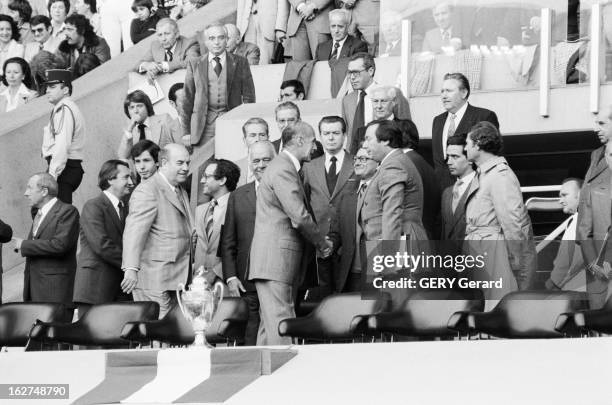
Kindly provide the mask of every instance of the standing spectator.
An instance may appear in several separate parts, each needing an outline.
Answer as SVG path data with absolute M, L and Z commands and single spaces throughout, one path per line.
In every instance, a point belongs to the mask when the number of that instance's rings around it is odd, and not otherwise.
M 332 0 L 290 0 L 291 6 L 287 26 L 287 36 L 290 43 L 288 54 L 296 61 L 313 60 L 316 54 L 316 48 L 319 43 L 327 41 L 331 38 L 330 34 L 329 21 L 328 15 L 333 6 Z
M 132 3 L 128 0 L 103 0 L 99 6 L 101 31 L 110 48 L 111 57 L 117 56 L 122 50 L 126 50 L 133 45 L 130 36 L 130 30 L 131 22 L 134 16 L 131 9 Z
M 21 105 L 25 104 L 37 96 L 36 92 L 31 90 L 34 86 L 33 80 L 29 66 L 23 58 L 10 58 L 4 62 L 3 70 L 5 74 L 1 82 L 7 87 L 0 93 L 0 113 L 12 111 Z
M 498 118 L 494 112 L 487 109 L 476 107 L 468 103 L 470 92 L 470 85 L 468 80 L 462 73 L 449 73 L 444 76 L 441 93 L 441 99 L 445 112 L 435 117 L 433 121 L 432 132 L 432 148 L 434 167 L 437 178 L 442 188 L 452 185 L 454 181 L 448 170 L 445 160 L 446 156 L 446 140 L 456 133 L 467 133 L 477 122 L 484 121 L 491 122 L 495 127 L 499 128 Z
M 43 135 L 42 155 L 49 165 L 48 171 L 58 182 L 58 198 L 67 204 L 72 204 L 72 194 L 80 184 L 84 173 L 81 165 L 86 132 L 84 120 L 79 108 L 70 97 L 72 93 L 72 76 L 69 70 L 55 69 L 46 71 L 46 92 L 48 100 L 53 106 L 49 124 L 44 128 Z
M 132 148 L 130 152 L 130 155 L 134 163 L 134 167 L 138 176 L 137 183 L 148 179 L 155 174 L 159 167 L 158 158 L 160 150 L 159 146 L 153 142 L 148 140 L 144 140 L 136 143 Z
M 166 144 L 180 142 L 180 135 L 174 131 L 178 130 L 173 124 L 170 116 L 166 114 L 155 115 L 152 103 L 149 97 L 140 89 L 128 94 L 124 102 L 124 112 L 130 121 L 125 131 L 120 143 L 117 154 L 120 159 L 128 159 L 135 139 L 138 142 L 146 139 L 158 144 L 162 149 Z
M 290 101 L 282 102 L 275 108 L 275 120 L 281 135 L 285 128 L 289 127 L 294 125 L 301 120 L 299 107 L 294 103 Z M 273 144 L 277 153 L 281 152 L 283 148 L 283 141 L 282 137 L 273 142 Z
M 243 37 L 243 41 L 255 44 L 259 47 L 261 53 L 260 64 L 271 64 L 275 43 L 281 43 L 286 37 L 287 23 L 289 12 L 289 4 L 287 0 L 238 0 L 237 5 L 237 15 L 236 24 Z
M 260 62 L 260 50 L 258 46 L 252 43 L 241 40 L 242 36 L 235 24 L 224 24 L 228 34 L 227 51 L 235 55 L 241 56 L 247 59 L 250 65 L 258 65 Z
M 98 175 L 98 185 L 102 192 L 97 196 L 87 201 L 83 207 L 80 222 L 80 247 L 75 278 L 73 301 L 77 304 L 80 318 L 93 305 L 129 299 L 121 290 L 121 282 L 124 276 L 121 270 L 122 254 L 122 236 L 128 211 L 126 201 L 133 187 L 129 165 L 121 160 L 109 160 L 103 164 Z
M 269 128 L 268 123 L 263 119 L 258 117 L 254 117 L 247 120 L 242 126 L 243 142 L 247 150 L 247 155 L 246 158 L 239 160 L 236 163 L 240 169 L 241 173 L 240 183 L 248 183 L 254 181 L 254 173 L 251 169 L 251 158 L 248 154 L 248 152 L 253 144 L 259 141 L 269 141 Z
M 486 280 L 502 280 L 502 288 L 485 289 L 484 294 L 486 301 L 485 310 L 490 310 L 503 296 L 512 291 L 530 289 L 534 275 L 536 255 L 531 222 L 524 204 L 519 182 L 506 160 L 501 154 L 503 146 L 502 137 L 495 125 L 489 122 L 478 122 L 468 133 L 466 148 L 468 159 L 478 165 L 478 180 L 476 193 L 466 206 L 466 245 L 471 255 L 484 257 L 485 267 L 477 272 Z
M 54 54 L 62 41 L 63 40 L 52 36 L 51 22 L 49 18 L 43 15 L 37 15 L 32 18 L 30 22 L 31 29 L 33 36 L 34 42 L 25 43 L 25 49 L 24 58 L 29 64 L 33 59 L 40 51 L 46 51 Z
M 32 14 L 32 9 L 29 2 L 26 0 L 13 0 L 9 5 L 9 14 L 17 24 L 20 34 L 20 38 L 19 40 L 21 44 L 25 45 L 33 40 L 33 36 L 31 30 L 30 21 Z
M 0 221 L 0 305 L 2 302 L 2 275 L 3 271 L 2 266 L 2 243 L 7 243 L 11 241 L 12 235 L 12 228 L 1 220 Z
M 0 66 L 3 66 L 6 60 L 15 57 L 23 57 L 25 49 L 23 45 L 19 43 L 20 35 L 17 25 L 13 19 L 9 15 L 0 14 Z M 0 74 L 3 75 L 3 70 Z
M 74 4 L 75 9 L 76 13 L 80 14 L 86 17 L 89 21 L 94 31 L 97 36 L 102 36 L 100 25 L 100 16 L 97 11 L 97 4 L 96 0 L 76 0 Z
M 136 70 L 141 73 L 146 73 L 148 77 L 152 80 L 158 75 L 164 73 L 171 73 L 178 69 L 185 68 L 189 60 L 196 59 L 200 56 L 199 46 L 195 38 L 186 38 L 180 34 L 176 21 L 168 18 L 164 18 L 157 23 L 156 30 L 157 40 L 152 42 L 149 51 L 136 67 Z
M 159 14 L 152 12 L 153 5 L 151 0 L 135 0 L 131 8 L 137 17 L 132 20 L 130 28 L 130 36 L 133 43 L 136 44 L 148 37 L 155 34 L 156 30 L 156 26 L 160 19 Z
M 280 87 L 280 102 L 293 101 L 302 101 L 305 97 L 305 90 L 303 84 L 298 80 L 293 79 L 289 80 L 283 81 Z
M 121 286 L 124 293 L 132 293 L 135 301 L 154 301 L 160 304 L 160 319 L 176 304 L 176 290 L 179 283 L 186 283 L 188 279 L 188 266 L 192 232 L 194 228 L 194 221 L 189 207 L 187 194 L 181 185 L 186 182 L 189 171 L 189 153 L 182 145 L 167 144 L 160 154 L 160 169 L 151 177 L 137 186 L 130 199 L 130 207 L 123 236 L 123 253 L 122 266 L 124 277 Z
M 82 53 L 77 59 L 74 65 L 73 72 L 73 79 L 75 80 L 80 77 L 93 70 L 97 67 L 101 65 L 99 58 L 94 54 L 86 53 Z
M 319 43 L 316 50 L 316 59 L 320 61 L 330 60 L 330 62 L 336 62 L 342 58 L 347 58 L 359 52 L 368 52 L 368 44 L 355 37 L 348 34 L 349 13 L 344 10 L 333 10 L 329 12 L 329 19 L 331 39 L 327 41 Z
M 76 259 L 77 244 L 79 235 L 79 213 L 75 207 L 58 200 L 58 182 L 48 173 L 39 173 L 32 176 L 29 180 L 24 194 L 28 199 L 32 208 L 36 213 L 27 239 L 13 238 L 15 244 L 14 248 L 26 259 L 24 275 L 24 282 L 23 301 L 28 302 L 50 302 L 61 303 L 72 306 L 74 279 L 77 264 Z
M 231 54 L 226 51 L 227 43 L 227 31 L 222 23 L 214 23 L 206 27 L 204 32 L 206 46 L 208 50 L 201 58 L 188 61 L 184 87 L 185 95 L 181 117 L 183 124 L 183 142 L 196 146 L 201 146 L 212 140 L 215 135 L 216 118 L 243 103 L 255 103 L 255 92 L 253 80 L 248 62 L 245 58 Z
M 596 126 L 595 131 L 601 144 L 600 147 L 591 152 L 589 167 L 585 176 L 584 182 L 588 184 L 592 182 L 603 174 L 607 175 L 610 170 L 605 160 L 605 150 L 607 142 L 612 138 L 612 107 L 611 105 L 605 113 L 602 111 L 595 122 Z
M 79 56 L 86 53 L 96 55 L 102 64 L 110 59 L 110 50 L 104 38 L 98 37 L 94 32 L 92 27 L 87 18 L 79 14 L 73 14 L 66 18 L 64 32 L 67 38 L 60 43 L 57 54 L 64 60 L 67 69 L 73 70 Z
M 252 346 L 256 344 L 258 328 L 260 323 L 259 310 L 259 301 L 254 284 L 248 280 L 248 268 L 251 245 L 253 239 L 256 214 L 257 189 L 262 180 L 263 175 L 267 167 L 276 155 L 273 145 L 267 140 L 253 142 L 248 151 L 250 171 L 254 174 L 254 180 L 238 188 L 230 195 L 227 207 L 224 226 L 221 238 L 221 250 L 223 279 L 227 283 L 230 296 L 243 297 L 249 305 L 249 316 L 244 337 L 245 345 Z
M 51 21 L 52 31 L 51 36 L 60 42 L 63 37 L 63 32 L 65 25 L 65 21 L 70 11 L 70 4 L 69 0 L 49 0 L 48 6 L 49 14 Z
M 381 25 L 380 16 L 380 0 L 336 0 L 336 4 L 338 8 L 342 8 L 350 11 L 350 24 L 351 28 L 350 32 L 359 32 L 368 44 L 368 53 L 374 55 L 374 50 L 377 48 L 379 40 L 379 26 Z

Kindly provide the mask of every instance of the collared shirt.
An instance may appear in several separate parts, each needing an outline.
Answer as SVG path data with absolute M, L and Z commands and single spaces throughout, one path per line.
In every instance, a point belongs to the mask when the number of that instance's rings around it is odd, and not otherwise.
M 444 158 L 446 158 L 446 145 L 448 138 L 448 130 L 450 125 L 451 117 L 451 112 L 449 111 L 447 115 L 447 118 L 444 125 L 442 135 L 442 149 Z M 459 109 L 455 114 L 454 122 L 455 124 L 455 131 L 458 127 L 464 115 L 469 104 L 470 103 L 466 102 Z
M 137 143 L 140 138 L 140 133 L 139 126 L 140 124 L 136 124 L 138 125 L 135 125 L 131 132 L 130 132 L 126 130 L 125 134 L 128 139 L 135 139 Z M 150 126 L 150 120 L 148 116 L 141 124 L 144 124 L 145 138 L 150 140 L 151 131 Z
M 36 228 L 32 232 L 35 236 L 37 232 L 44 219 L 48 213 L 58 200 L 55 196 L 40 208 L 41 216 Z
M 113 194 L 112 194 L 108 189 L 103 191 L 103 192 L 110 201 L 114 208 L 119 218 L 121 219 L 121 215 L 120 210 L 118 206 L 120 202 L 120 200 Z
M 59 29 L 56 30 L 54 26 L 52 24 L 52 31 L 51 36 L 58 39 L 63 32 L 66 26 L 65 22 L 64 24 L 63 22 Z
M 380 163 L 379 168 L 380 166 L 381 164 L 382 166 L 382 164 L 388 157 L 389 156 L 397 150 L 398 149 L 392 149 L 391 151 L 387 153 Z
M 166 177 L 161 171 L 158 171 L 158 172 L 163 180 L 164 180 L 166 184 L 170 187 L 173 192 L 176 192 L 176 186 L 173 186 Z
M 345 43 L 348 37 L 348 34 L 345 38 L 339 41 L 332 40 L 332 48 L 330 56 L 333 54 L 334 50 L 334 46 L 336 42 L 340 45 L 338 47 L 337 50 L 337 54 L 335 58 L 335 59 L 339 59 L 343 46 Z
M 223 54 L 218 55 L 222 69 L 224 69 L 226 65 L 226 52 L 221 53 Z M 209 64 L 212 64 L 213 69 L 216 65 L 215 61 L 213 60 L 216 56 L 211 52 L 209 52 L 208 55 L 208 60 Z
M 213 212 L 213 223 L 219 223 L 222 225 L 224 224 L 225 214 L 230 194 L 230 191 L 222 196 L 217 199 L 216 198 L 217 204 Z
M 564 233 L 563 232 L 562 240 L 576 240 L 576 237 L 578 213 L 576 212 L 568 218 L 566 225 L 566 229 Z
M 458 192 L 459 198 L 461 198 L 474 178 L 477 172 L 473 171 L 472 172 L 466 175 L 462 178 L 457 179 L 457 182 L 462 180 L 462 184 L 458 186 Z
M 325 152 L 325 169 L 326 173 L 329 172 L 330 167 L 332 162 L 331 161 L 331 157 L 334 156 L 336 157 L 336 174 L 338 174 L 339 173 L 343 163 L 346 154 L 344 150 L 342 148 L 339 152 L 334 155 L 328 154 L 330 153 Z
M 373 107 L 371 99 L 371 92 L 374 88 L 378 87 L 378 82 L 374 81 L 365 89 L 366 95 L 364 99 L 364 124 L 366 125 L 373 120 Z
M 169 61 L 161 61 L 162 71 L 165 73 L 169 72 Z M 178 39 L 177 40 L 169 50 L 172 54 L 173 61 L 176 57 L 176 50 Z M 168 50 L 164 48 L 164 52 L 167 58 L 167 54 Z
M 301 168 L 301 165 L 299 161 L 292 153 L 287 150 L 283 150 L 283 153 L 286 153 L 289 157 L 295 168 L 297 172 L 299 172 Z
M 24 103 L 27 102 L 28 97 L 31 95 L 31 91 L 22 83 L 13 97 L 10 95 L 10 91 L 8 87 L 0 93 L 0 96 L 4 96 L 7 100 L 7 103 L 5 112 L 11 111 L 15 109 L 20 105 L 19 102 L 20 99 L 24 100 Z

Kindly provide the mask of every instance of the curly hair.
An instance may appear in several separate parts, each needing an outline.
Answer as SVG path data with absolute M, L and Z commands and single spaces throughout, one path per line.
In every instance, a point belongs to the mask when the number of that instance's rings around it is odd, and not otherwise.
M 503 139 L 498 129 L 491 123 L 486 121 L 482 121 L 475 124 L 469 131 L 468 136 L 480 150 L 493 154 L 497 156 L 502 156 L 503 152 Z

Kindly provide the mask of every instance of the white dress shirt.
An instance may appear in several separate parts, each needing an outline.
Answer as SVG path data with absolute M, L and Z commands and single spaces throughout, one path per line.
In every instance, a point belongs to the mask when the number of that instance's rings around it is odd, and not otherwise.
M 103 191 L 103 192 L 110 201 L 113 206 L 113 207 L 119 218 L 120 219 L 121 219 L 121 215 L 119 207 L 120 200 L 113 194 L 112 194 L 108 189 Z
M 223 70 L 225 68 L 226 64 L 226 52 L 221 53 L 223 54 L 217 55 L 220 60 L 220 64 Z M 215 58 L 215 56 L 212 52 L 208 52 L 208 61 L 210 65 L 211 63 L 213 70 L 216 65 L 216 63 L 213 59 Z
M 334 46 L 337 41 L 339 45 L 339 46 L 337 49 L 337 55 L 336 53 L 335 59 L 339 59 L 343 46 L 345 43 L 348 37 L 348 34 L 345 38 L 339 41 L 332 40 L 332 49 L 330 55 L 333 54 L 334 50 Z
M 219 223 L 224 226 L 225 214 L 230 194 L 229 192 L 215 200 L 218 202 L 214 209 L 213 214 L 213 224 Z
M 30 96 L 32 92 L 22 83 L 18 89 L 14 96 L 11 96 L 10 91 L 8 87 L 0 93 L 0 96 L 4 96 L 7 100 L 7 103 L 5 112 L 11 111 L 15 109 L 20 105 L 18 100 L 22 99 L 26 100 Z
M 449 110 L 445 124 L 443 128 L 442 137 L 442 149 L 444 158 L 446 158 L 446 145 L 448 138 L 448 130 L 450 125 L 451 117 L 451 113 Z M 463 106 L 459 108 L 459 109 L 455 114 L 455 120 L 454 118 L 455 126 L 455 132 L 458 127 L 466 111 L 467 107 L 469 103 L 465 102 Z
M 341 168 L 346 154 L 344 150 L 342 148 L 339 152 L 334 155 L 328 154 L 330 153 L 325 152 L 325 169 L 326 173 L 328 173 L 332 162 L 331 161 L 332 156 L 335 156 L 337 160 L 336 161 L 336 174 L 339 174 Z
M 473 171 L 472 172 L 466 175 L 462 178 L 457 179 L 457 182 L 462 180 L 462 184 L 458 186 L 458 192 L 459 198 L 461 198 L 474 178 L 477 172 Z
M 55 205 L 58 200 L 55 196 L 53 198 L 40 208 L 40 211 L 41 215 L 36 228 L 32 230 L 32 234 L 36 236 L 38 229 L 44 220 L 44 219 L 53 206 Z

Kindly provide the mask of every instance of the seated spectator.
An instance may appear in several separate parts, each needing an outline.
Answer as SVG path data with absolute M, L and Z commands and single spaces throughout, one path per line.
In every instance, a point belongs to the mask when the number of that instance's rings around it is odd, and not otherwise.
M 27 0 L 13 0 L 9 5 L 9 11 L 8 15 L 12 17 L 17 24 L 20 34 L 20 43 L 25 45 L 33 40 L 33 36 L 31 30 L 30 24 L 30 20 L 32 13 L 32 8 Z
M 152 42 L 149 52 L 145 56 L 143 60 L 137 65 L 136 70 L 141 73 L 146 73 L 148 77 L 152 80 L 159 74 L 166 73 L 171 73 L 178 69 L 186 68 L 188 59 L 197 59 L 200 55 L 200 48 L 195 38 L 187 38 L 181 35 L 178 26 L 176 22 L 168 18 L 164 18 L 157 23 L 156 30 L 157 40 Z
M 445 1 L 436 5 L 433 9 L 433 17 L 437 27 L 426 32 L 423 43 L 422 50 L 424 52 L 442 53 L 444 49 L 452 46 L 451 39 L 459 39 L 460 43 L 462 43 L 460 28 L 458 25 L 453 25 L 453 9 L 451 5 Z
M 130 30 L 130 35 L 133 43 L 136 44 L 142 40 L 156 33 L 156 26 L 160 19 L 158 15 L 152 11 L 153 5 L 152 0 L 135 0 L 132 5 L 132 11 L 136 14 L 136 18 L 132 20 Z
M 227 52 L 244 57 L 249 61 L 249 65 L 258 65 L 260 60 L 260 50 L 258 46 L 249 42 L 245 42 L 241 40 L 242 36 L 240 31 L 235 24 L 225 24 L 228 33 Z
M 102 36 L 100 25 L 100 16 L 97 12 L 97 4 L 96 0 L 77 0 L 74 2 L 74 6 L 76 13 L 80 14 L 86 17 L 89 21 L 93 28 L 96 35 Z
M 136 143 L 130 150 L 130 156 L 133 161 L 138 178 L 136 184 L 148 179 L 154 175 L 159 167 L 158 158 L 160 147 L 154 142 L 145 139 Z
M 170 87 L 168 95 L 168 101 L 171 107 L 174 108 L 177 114 L 177 118 L 173 119 L 173 124 L 175 127 L 176 132 L 182 136 L 182 124 L 180 116 L 180 112 L 182 108 L 182 106 L 184 95 L 184 83 L 175 83 Z
M 70 4 L 69 0 L 49 0 L 48 6 L 49 14 L 51 21 L 52 31 L 51 35 L 55 38 L 60 42 L 63 40 L 62 36 L 65 25 L 65 21 L 67 17 L 70 10 Z
M 23 44 L 18 43 L 20 35 L 16 22 L 8 15 L 0 14 L 0 66 L 3 66 L 6 60 L 13 57 L 24 57 L 24 48 Z M 0 72 L 1 76 L 4 72 Z
M 385 13 L 381 17 L 381 22 L 380 22 L 382 38 L 380 42 L 379 57 L 398 56 L 401 54 L 401 16 L 398 12 L 390 11 Z
M 33 81 L 29 65 L 23 58 L 15 57 L 6 60 L 3 66 L 4 75 L 2 82 L 6 87 L 0 94 L 0 113 L 5 112 L 9 112 L 26 103 L 37 96 L 36 92 L 31 90 L 33 87 Z
M 291 101 L 302 101 L 305 97 L 305 90 L 303 84 L 298 80 L 286 80 L 281 84 L 280 91 L 280 102 Z
M 130 122 L 124 133 L 118 149 L 118 156 L 121 160 L 129 158 L 130 151 L 134 143 L 145 139 L 151 140 L 157 144 L 162 148 L 167 144 L 181 142 L 180 134 L 176 133 L 170 117 L 168 114 L 155 115 L 152 103 L 149 97 L 141 89 L 128 94 L 124 102 L 124 111 Z
M 77 59 L 74 66 L 73 71 L 73 79 L 80 77 L 91 71 L 102 64 L 99 59 L 95 54 L 86 53 L 82 53 Z
M 65 61 L 65 67 L 73 71 L 76 61 L 80 55 L 87 53 L 96 55 L 102 64 L 110 59 L 110 50 L 108 45 L 105 40 L 94 33 L 93 28 L 85 16 L 78 14 L 73 14 L 66 19 L 64 31 L 66 35 L 66 39 L 60 43 L 57 54 Z
M 43 50 L 51 53 L 55 53 L 61 40 L 52 36 L 51 21 L 47 16 L 41 15 L 36 15 L 30 21 L 30 25 L 33 38 L 33 42 L 26 43 L 25 46 L 24 59 L 30 63 L 36 54 Z
M 62 66 L 62 61 L 53 53 L 46 51 L 42 51 L 35 55 L 30 64 L 31 71 L 35 82 L 36 91 L 40 94 L 46 94 L 46 88 L 45 84 L 46 78 L 45 72 L 48 70 L 56 69 Z
M 333 10 L 329 12 L 329 23 L 332 39 L 318 44 L 316 51 L 316 60 L 323 61 L 328 60 L 334 63 L 343 58 L 347 58 L 358 52 L 368 52 L 368 44 L 355 37 L 348 34 L 348 28 L 350 17 L 347 11 L 339 9 L 340 10 Z

